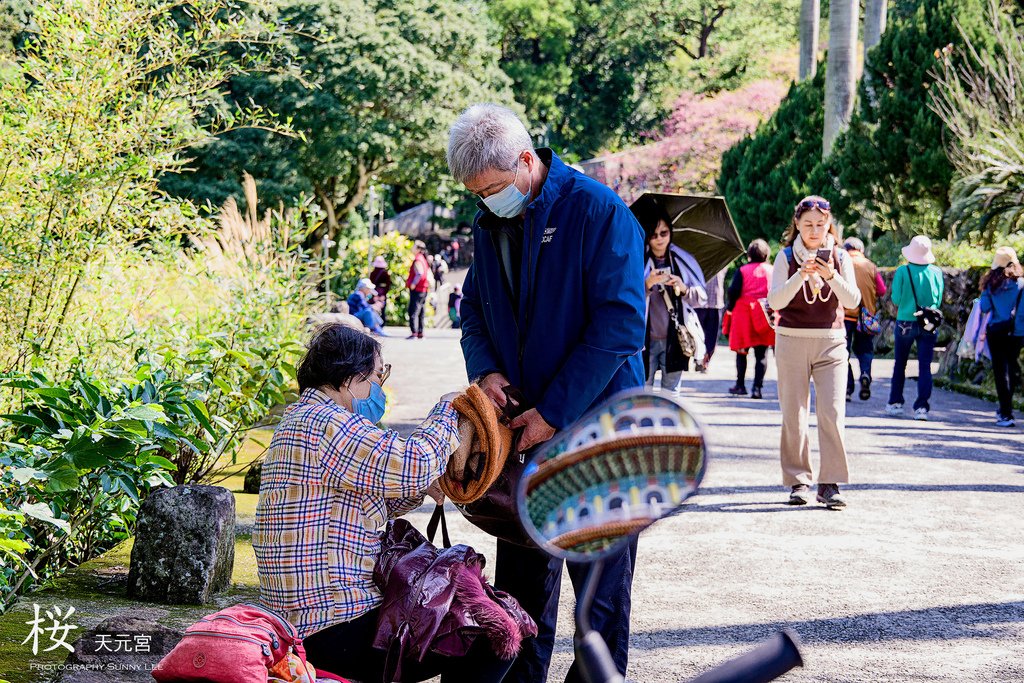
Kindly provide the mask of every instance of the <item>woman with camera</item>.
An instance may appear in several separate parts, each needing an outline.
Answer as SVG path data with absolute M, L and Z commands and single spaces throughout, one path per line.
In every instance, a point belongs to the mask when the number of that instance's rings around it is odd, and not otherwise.
M 802 505 L 810 502 L 810 487 L 814 480 L 810 458 L 810 446 L 808 430 L 811 380 L 815 384 L 820 460 L 817 500 L 830 509 L 841 509 L 847 505 L 838 488 L 849 480 L 844 434 L 847 358 L 844 309 L 859 306 L 860 295 L 852 262 L 841 246 L 841 240 L 832 218 L 830 203 L 821 197 L 809 196 L 796 205 L 791 223 L 783 239 L 784 249 L 780 250 L 775 262 L 768 303 L 780 316 L 776 331 L 776 354 L 779 402 L 783 414 L 780 449 L 784 484 L 790 488 L 789 505 Z
M 917 397 L 913 406 L 915 419 L 925 421 L 929 418 L 932 383 L 931 365 L 941 319 L 940 309 L 944 291 L 943 273 L 934 263 L 935 258 L 931 248 L 931 241 L 927 236 L 917 235 L 901 250 L 908 263 L 898 268 L 894 274 L 890 297 L 897 310 L 894 350 L 895 361 L 886 413 L 890 416 L 901 416 L 904 412 L 904 391 L 906 367 L 911 349 L 916 342 L 919 371 Z

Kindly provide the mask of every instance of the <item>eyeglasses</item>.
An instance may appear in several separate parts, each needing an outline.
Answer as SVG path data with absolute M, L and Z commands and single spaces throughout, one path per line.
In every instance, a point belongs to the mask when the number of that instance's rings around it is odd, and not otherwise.
M 795 216 L 798 218 L 804 213 L 813 209 L 817 209 L 826 213 L 830 212 L 830 204 L 827 200 L 821 199 L 805 199 L 798 204 L 795 209 Z
M 664 231 L 658 231 L 653 233 L 652 237 L 657 238 L 662 238 L 671 236 L 671 231 L 666 230 Z

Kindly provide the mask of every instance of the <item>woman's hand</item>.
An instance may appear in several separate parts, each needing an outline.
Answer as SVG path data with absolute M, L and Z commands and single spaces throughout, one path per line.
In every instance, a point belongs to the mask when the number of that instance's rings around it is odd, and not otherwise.
M 688 288 L 685 284 L 680 276 L 673 274 L 668 277 L 667 285 L 672 287 L 676 291 L 678 296 L 684 296 L 688 293 Z
M 645 286 L 648 291 L 654 286 L 668 282 L 672 276 L 664 272 L 652 271 L 645 281 Z
M 836 271 L 833 267 L 831 256 L 827 261 L 822 261 L 821 259 L 815 258 L 812 263 L 813 269 L 823 280 L 828 281 L 835 277 Z
M 445 496 L 439 485 L 439 480 L 437 480 L 427 488 L 424 493 L 432 499 L 439 505 L 443 505 L 445 501 Z

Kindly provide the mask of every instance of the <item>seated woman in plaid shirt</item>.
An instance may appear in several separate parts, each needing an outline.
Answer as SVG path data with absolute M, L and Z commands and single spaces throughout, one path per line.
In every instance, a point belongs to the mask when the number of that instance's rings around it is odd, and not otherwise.
M 316 331 L 298 368 L 299 399 L 287 409 L 274 434 L 264 463 L 253 538 L 263 604 L 287 616 L 303 638 L 309 661 L 318 668 L 357 680 L 381 681 L 385 652 L 371 648 L 382 598 L 371 579 L 387 520 L 417 509 L 445 469 L 451 453 L 458 447 L 458 416 L 450 402 L 457 394 L 445 395 L 409 439 L 401 439 L 395 431 L 378 428 L 386 402 L 382 387 L 391 370 L 383 361 L 379 342 L 370 336 L 335 323 Z M 457 659 L 428 655 L 423 662 L 403 663 L 403 681 L 423 680 L 442 674 L 442 681 L 500 681 L 511 663 L 496 658 L 485 638 L 477 640 L 482 646 Z

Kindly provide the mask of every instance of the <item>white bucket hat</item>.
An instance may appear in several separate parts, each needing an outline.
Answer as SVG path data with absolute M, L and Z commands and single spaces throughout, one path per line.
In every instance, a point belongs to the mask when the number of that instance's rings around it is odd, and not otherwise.
M 996 249 L 992 264 L 993 269 L 1001 267 L 1004 268 L 1012 264 L 1020 264 L 1016 252 L 1010 247 L 1004 246 Z
M 923 235 L 919 235 L 912 238 L 910 244 L 902 248 L 902 253 L 909 263 L 919 265 L 928 265 L 935 262 L 935 258 L 932 250 L 932 243 L 929 237 Z

